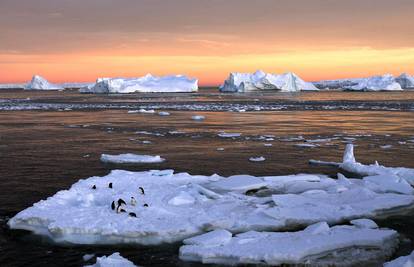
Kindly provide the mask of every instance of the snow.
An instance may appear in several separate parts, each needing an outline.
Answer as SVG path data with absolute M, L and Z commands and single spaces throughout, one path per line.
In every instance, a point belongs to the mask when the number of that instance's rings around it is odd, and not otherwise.
M 266 160 L 263 156 L 258 156 L 260 157 L 251 157 L 250 156 L 249 161 L 254 162 L 262 162 Z
M 94 265 L 84 266 L 87 267 L 137 267 L 132 262 L 124 258 L 119 254 L 121 253 L 116 252 L 109 256 L 98 257 L 96 262 Z
M 354 155 L 353 150 L 354 147 L 353 144 L 347 144 L 344 154 L 342 163 L 328 162 L 319 161 L 311 160 L 310 163 L 315 164 L 321 165 L 325 165 L 338 166 L 339 168 L 351 173 L 362 176 L 379 176 L 383 184 L 385 181 L 383 175 L 388 176 L 390 180 L 399 181 L 400 185 L 405 187 L 404 183 L 397 179 L 403 179 L 408 183 L 413 186 L 414 184 L 414 169 L 401 167 L 386 167 L 378 164 L 378 161 L 374 164 L 367 165 L 357 162 Z M 384 183 L 382 186 L 386 186 Z M 380 179 L 377 180 L 380 182 Z
M 248 73 L 230 73 L 229 77 L 225 80 L 223 85 L 220 87 L 220 91 L 227 92 L 246 92 L 260 90 L 278 90 L 284 92 L 293 92 L 305 90 L 312 90 L 317 91 L 318 89 L 311 83 L 305 82 L 295 74 L 290 72 L 283 74 L 270 74 L 259 70 L 252 74 Z
M 315 223 L 325 221 L 330 224 L 362 218 L 375 218 L 411 208 L 414 203 L 414 195 L 410 194 L 384 192 L 382 188 L 368 188 L 362 179 L 350 179 L 340 176 L 338 180 L 321 175 L 300 174 L 296 175 L 258 177 L 247 175 L 237 175 L 226 178 L 218 175 L 204 176 L 185 173 L 176 173 L 172 170 L 133 172 L 116 170 L 103 177 L 92 177 L 85 180 L 80 180 L 69 189 L 60 191 L 53 196 L 41 201 L 22 211 L 7 222 L 11 229 L 24 229 L 48 237 L 58 243 L 87 244 L 136 244 L 151 245 L 176 242 L 199 234 L 218 229 L 224 229 L 233 233 L 249 231 L 270 231 L 295 229 Z M 118 213 L 110 208 L 112 201 L 117 202 L 121 197 L 128 204 L 123 207 L 127 213 Z M 255 191 L 258 195 L 246 195 L 247 191 Z M 136 199 L 136 204 L 129 203 L 132 196 Z M 130 212 L 136 213 L 137 217 L 128 216 Z M 145 189 L 144 195 L 138 187 Z
M 63 90 L 64 88 L 62 86 L 55 84 L 50 83 L 44 78 L 38 75 L 34 75 L 32 78 L 31 82 L 27 84 L 27 86 L 23 89 L 28 90 Z
M 179 251 L 180 259 L 187 261 L 197 261 L 206 264 L 221 264 L 234 265 L 239 264 L 294 265 L 298 264 L 305 265 L 332 266 L 339 262 L 345 265 L 351 265 L 390 256 L 398 244 L 398 235 L 396 231 L 385 229 L 372 229 L 346 225 L 330 227 L 325 221 L 311 226 L 304 230 L 295 232 L 258 232 L 252 231 L 239 234 L 228 240 L 224 238 L 220 239 L 213 235 L 213 242 L 208 242 L 208 236 L 201 236 L 204 242 L 192 244 L 184 244 Z M 219 239 L 216 244 L 215 238 Z
M 404 256 L 402 256 L 394 260 L 384 263 L 383 267 L 414 267 L 414 250 L 410 255 Z
M 80 91 L 84 93 L 124 93 L 147 92 L 196 92 L 198 89 L 198 83 L 197 79 L 191 79 L 181 75 L 167 76 L 159 77 L 148 74 L 146 76 L 135 78 L 99 78 L 93 86 L 82 88 Z
M 128 164 L 141 163 L 160 163 L 165 161 L 166 160 L 160 157 L 161 156 L 139 155 L 130 153 L 126 153 L 126 154 L 115 155 L 103 154 L 101 156 L 101 162 L 112 163 Z

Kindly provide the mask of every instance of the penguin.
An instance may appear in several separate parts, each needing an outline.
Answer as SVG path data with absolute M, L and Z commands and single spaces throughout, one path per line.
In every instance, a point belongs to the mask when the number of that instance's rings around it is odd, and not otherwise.
M 115 210 L 115 203 L 113 200 L 111 204 L 111 209 L 114 210 Z
M 142 195 L 145 195 L 145 191 L 144 191 L 143 187 L 139 187 L 140 191 L 141 191 Z
M 144 207 L 148 207 L 148 204 L 145 203 L 143 206 Z
M 96 185 L 93 185 L 92 188 L 93 189 L 95 190 L 96 189 Z
M 133 217 L 137 217 L 135 213 L 131 212 L 130 211 L 129 216 Z
M 113 188 L 112 183 L 111 181 L 108 186 L 108 187 L 112 189 Z
M 118 213 L 123 212 L 127 212 L 123 209 L 123 205 L 127 206 L 126 205 L 126 202 L 122 199 L 120 198 L 119 200 L 118 198 L 116 212 Z
M 132 206 L 136 206 L 137 202 L 135 198 L 133 197 L 132 196 L 130 202 Z
M 119 207 L 120 206 L 123 204 L 126 205 L 126 202 L 122 199 L 120 199 L 122 198 L 118 199 L 117 203 Z
M 119 211 L 119 213 L 125 213 L 127 211 L 124 209 L 120 208 Z

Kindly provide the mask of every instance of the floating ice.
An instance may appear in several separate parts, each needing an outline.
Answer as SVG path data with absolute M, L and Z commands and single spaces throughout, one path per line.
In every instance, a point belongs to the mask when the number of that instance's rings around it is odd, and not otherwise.
M 335 89 L 341 89 L 359 91 L 402 91 L 402 86 L 398 82 L 398 78 L 394 78 L 391 74 L 387 74 L 383 75 L 379 75 L 366 78 L 349 79 L 322 81 L 314 83 L 317 87 L 322 89 L 326 88 Z
M 261 157 L 251 157 L 250 156 L 249 161 L 254 162 L 262 162 L 266 160 L 263 156 L 259 156 Z
M 279 75 L 275 74 L 268 74 L 259 70 L 252 74 L 248 73 L 230 73 L 229 77 L 225 80 L 224 84 L 220 87 L 220 91 L 227 92 L 245 92 L 259 90 L 279 90 L 283 92 L 292 92 L 304 90 L 313 90 L 317 91 L 318 89 L 311 83 L 306 82 L 301 79 L 295 74 L 291 72 Z
M 164 111 L 162 111 L 158 113 L 160 116 L 169 116 L 170 114 L 171 113 Z
M 88 261 L 94 257 L 95 257 L 95 254 L 86 254 L 82 257 L 84 261 Z
M 310 148 L 314 148 L 319 146 L 320 145 L 309 143 L 299 143 L 294 145 L 298 147 Z
M 227 133 L 221 132 L 223 133 L 219 133 L 218 136 L 224 138 L 232 138 L 239 137 L 243 134 L 239 133 Z
M 146 92 L 196 92 L 198 89 L 198 83 L 197 79 L 191 79 L 181 75 L 158 77 L 147 74 L 146 76 L 135 78 L 99 78 L 93 86 L 82 88 L 79 92 L 88 93 L 123 93 Z
M 221 264 L 234 265 L 238 264 L 297 265 L 320 265 L 327 266 L 334 265 L 339 262 L 342 264 L 353 265 L 371 260 L 380 260 L 385 257 L 390 256 L 398 244 L 398 234 L 394 230 L 361 228 L 354 226 L 339 226 L 329 227 L 325 221 L 311 226 L 302 231 L 294 232 L 256 232 L 252 231 L 240 234 L 229 238 L 230 233 L 215 234 L 207 237 L 210 233 L 192 239 L 200 238 L 203 242 L 191 242 L 191 240 L 184 240 L 184 245 L 180 249 L 180 259 L 187 261 L 197 261 L 206 264 Z
M 31 82 L 27 84 L 27 86 L 23 89 L 30 90 L 61 90 L 65 89 L 61 86 L 56 84 L 49 83 L 47 80 L 40 76 L 36 75 L 35 74 L 32 78 Z
M 314 160 L 310 160 L 311 164 L 336 166 L 348 172 L 356 174 L 362 176 L 366 176 L 385 175 L 395 180 L 395 176 L 396 176 L 407 181 L 410 185 L 414 186 L 414 169 L 407 168 L 401 167 L 387 167 L 380 165 L 376 162 L 375 164 L 367 165 L 361 164 L 363 163 L 356 162 L 353 151 L 354 146 L 351 144 L 347 144 L 344 154 L 342 163 L 330 162 L 318 161 Z
M 166 160 L 160 157 L 161 156 L 140 155 L 129 153 L 125 153 L 127 154 L 114 155 L 102 154 L 101 157 L 101 162 L 112 163 L 126 164 L 143 163 L 160 163 L 165 161 Z
M 192 120 L 195 120 L 200 121 L 205 119 L 205 116 L 199 115 L 194 115 L 193 117 L 192 115 Z
M 124 258 L 117 252 L 109 256 L 98 257 L 96 263 L 93 265 L 89 265 L 84 267 L 137 267 L 132 262 Z
M 414 267 L 414 251 L 409 255 L 400 257 L 396 259 L 389 262 L 384 263 L 383 267 Z

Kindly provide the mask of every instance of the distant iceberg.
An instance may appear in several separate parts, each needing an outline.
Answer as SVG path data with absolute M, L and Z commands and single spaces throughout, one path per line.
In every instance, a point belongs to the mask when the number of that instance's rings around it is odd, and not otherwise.
M 403 89 L 414 88 L 414 78 L 406 74 L 403 74 L 396 78 L 390 74 L 383 75 L 378 75 L 365 78 L 346 79 L 332 80 L 328 80 L 316 82 L 313 83 L 317 88 L 322 89 L 339 89 L 355 91 L 400 91 Z
M 187 76 L 179 75 L 158 77 L 147 74 L 146 76 L 135 78 L 99 78 L 96 83 L 91 86 L 85 87 L 80 90 L 80 92 L 87 93 L 123 93 L 146 92 L 194 92 L 198 91 L 198 80 L 185 77 Z
M 62 90 L 64 89 L 61 85 L 49 83 L 46 79 L 38 75 L 34 75 L 32 78 L 31 82 L 26 85 L 24 89 L 27 90 Z
M 281 75 L 275 74 L 270 74 L 259 70 L 252 74 L 248 73 L 230 73 L 229 77 L 225 80 L 224 84 L 220 87 L 220 91 L 225 92 L 246 92 L 260 90 L 278 90 L 284 92 L 293 92 L 305 90 L 319 90 L 311 83 L 305 82 L 295 74 L 290 72 Z

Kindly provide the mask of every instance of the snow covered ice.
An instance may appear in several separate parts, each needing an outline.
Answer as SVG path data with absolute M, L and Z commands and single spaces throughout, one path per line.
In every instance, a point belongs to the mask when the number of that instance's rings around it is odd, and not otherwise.
M 264 72 L 259 70 L 252 74 L 248 73 L 230 73 L 229 77 L 224 82 L 224 84 L 220 87 L 220 91 L 227 92 L 244 92 L 260 90 L 278 90 L 284 92 L 293 92 L 305 90 L 310 90 L 317 91 L 318 89 L 311 83 L 306 82 L 301 79 L 295 74 L 291 72 L 279 75 L 275 74 L 264 73 Z
M 101 78 L 92 86 L 82 88 L 80 91 L 84 93 L 124 93 L 147 92 L 194 92 L 198 91 L 198 80 L 188 78 L 182 75 L 179 75 L 159 77 L 148 74 L 146 76 L 135 78 Z
M 161 156 L 139 155 L 130 153 L 126 153 L 126 154 L 115 155 L 103 154 L 101 156 L 101 162 L 112 163 L 128 164 L 139 163 L 160 163 L 165 161 L 166 160 L 160 157 Z
M 116 252 L 109 256 L 98 257 L 95 264 L 86 266 L 84 267 L 137 267 L 132 262 L 124 258 L 119 254 L 121 253 Z
M 390 256 L 398 243 L 398 233 L 388 229 L 374 229 L 347 225 L 330 227 L 325 221 L 306 227 L 306 230 L 295 232 L 261 232 L 251 231 L 239 234 L 231 237 L 231 233 L 224 230 L 218 230 L 199 236 L 184 240 L 184 244 L 180 249 L 180 259 L 188 261 L 197 261 L 207 264 L 226 264 L 230 265 L 243 264 L 265 264 L 272 265 L 291 264 L 322 265 L 329 266 L 339 262 L 353 264 Z
M 62 86 L 55 84 L 50 83 L 44 78 L 38 75 L 34 75 L 32 78 L 31 82 L 27 84 L 27 86 L 23 89 L 30 90 L 63 90 L 64 88 Z
M 346 79 L 334 80 L 321 81 L 313 83 L 319 88 L 322 89 L 341 89 L 357 91 L 400 91 L 403 89 L 407 89 L 411 88 L 410 86 L 414 87 L 413 83 L 414 79 L 407 74 L 403 74 L 396 78 L 390 74 L 385 74 L 383 75 L 378 75 L 365 78 Z
M 404 256 L 402 256 L 394 260 L 384 263 L 383 267 L 414 267 L 414 250 L 410 255 Z

